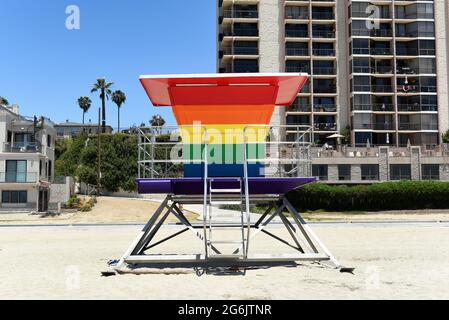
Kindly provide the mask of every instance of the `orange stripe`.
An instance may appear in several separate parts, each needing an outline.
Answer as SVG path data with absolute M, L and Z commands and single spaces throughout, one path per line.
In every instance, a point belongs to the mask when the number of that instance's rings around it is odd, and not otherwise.
M 225 125 L 234 124 L 269 124 L 275 107 L 271 105 L 254 105 L 210 106 L 188 106 L 178 105 L 173 107 L 173 112 L 179 125 L 191 125 L 195 123 L 200 123 L 204 125 L 219 124 Z

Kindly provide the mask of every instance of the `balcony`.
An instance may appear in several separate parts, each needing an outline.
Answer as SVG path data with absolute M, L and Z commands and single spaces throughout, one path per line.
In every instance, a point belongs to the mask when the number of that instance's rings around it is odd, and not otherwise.
M 241 24 L 239 25 L 234 25 L 234 28 L 227 28 L 222 31 L 222 35 L 224 36 L 228 36 L 233 37 L 231 36 L 238 37 L 257 37 L 259 33 L 258 31 L 257 24 Z
M 358 105 L 354 105 L 353 110 L 358 111 L 365 111 L 384 112 L 393 112 L 394 110 L 394 105 L 392 104 L 356 104 Z
M 391 49 L 389 48 L 371 48 L 370 52 L 372 56 L 373 55 L 391 55 L 393 54 Z
M 336 86 L 330 85 L 325 85 L 323 86 L 319 84 L 314 84 L 314 93 L 320 93 L 327 94 L 325 93 L 331 94 L 335 94 L 337 89 Z
M 14 144 L 8 143 L 4 143 L 3 146 L 3 152 L 8 153 L 42 153 L 42 146 L 37 144 L 31 143 L 12 143 Z
M 334 104 L 315 104 L 314 107 L 314 112 L 331 113 L 336 113 L 337 111 L 337 106 Z
M 225 10 L 223 13 L 223 17 L 226 18 L 231 18 L 250 19 L 257 19 L 258 17 L 258 11 L 256 10 Z
M 308 30 L 306 29 L 288 29 L 288 27 L 285 31 L 285 37 L 298 38 L 308 38 L 309 36 Z
M 336 68 L 334 67 L 313 67 L 313 74 L 316 75 L 336 75 Z
M 416 131 L 427 130 L 431 130 L 435 131 L 438 130 L 438 124 L 426 123 L 406 123 L 402 122 L 404 123 L 399 123 L 399 128 L 397 128 L 401 131 Z
M 27 172 L 0 172 L 0 183 L 36 183 L 39 181 L 39 177 L 38 173 L 32 172 L 33 173 Z
M 327 11 L 312 11 L 312 19 L 315 20 L 333 20 L 335 19 L 335 15 L 334 12 L 330 11 L 326 12 Z
M 393 124 L 380 122 L 381 123 L 376 122 L 372 123 L 359 123 L 355 122 L 352 127 L 356 130 L 367 130 L 386 131 L 394 131 L 395 129 Z
M 398 104 L 398 111 L 401 112 L 437 112 L 438 110 L 438 106 L 436 105 L 421 105 L 418 103 L 414 104 Z
M 313 38 L 335 38 L 336 34 L 335 31 L 327 30 L 312 30 L 312 34 Z
M 309 56 L 309 49 L 307 48 L 286 48 L 286 56 Z
M 309 104 L 302 104 L 298 102 L 293 103 L 290 107 L 285 110 L 288 112 L 292 112 L 307 113 L 311 112 L 311 105 Z
M 320 56 L 333 57 L 337 54 L 336 53 L 335 49 L 327 49 L 317 48 L 313 48 L 313 50 L 312 51 L 314 56 Z
M 370 30 L 366 28 L 362 28 L 364 29 L 352 29 L 352 36 L 357 36 L 376 37 L 392 37 L 393 35 L 393 33 L 391 29 L 378 29 Z
M 257 44 L 257 42 L 255 46 L 236 46 L 222 47 L 221 50 L 222 50 L 224 55 L 257 55 L 259 54 L 259 50 Z
M 371 86 L 371 90 L 372 92 L 381 93 L 392 93 L 392 89 L 393 90 L 391 85 L 380 85 L 374 84 Z
M 314 129 L 317 131 L 323 131 L 330 132 L 337 131 L 337 124 L 335 123 L 315 123 L 314 125 Z

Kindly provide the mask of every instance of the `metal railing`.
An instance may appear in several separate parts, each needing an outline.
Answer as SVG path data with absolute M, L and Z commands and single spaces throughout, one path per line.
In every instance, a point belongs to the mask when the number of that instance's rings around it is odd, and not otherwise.
M 261 125 L 252 125 L 229 133 L 229 138 L 239 140 L 232 143 L 230 149 L 222 150 L 227 146 L 227 141 L 219 141 L 219 135 L 214 134 L 214 129 L 200 126 L 182 126 L 181 128 L 173 127 L 172 133 L 170 137 L 159 135 L 159 128 L 139 128 L 138 141 L 138 178 L 163 178 L 184 177 L 186 165 L 204 165 L 207 150 L 207 159 L 209 164 L 245 164 L 244 154 L 246 150 L 248 163 L 255 163 L 263 166 L 266 176 L 281 176 L 298 175 L 311 176 L 311 164 L 309 156 L 310 141 L 313 141 L 312 127 L 304 125 L 279 126 Z M 290 134 L 296 133 L 295 141 L 286 141 L 286 131 Z
M 4 143 L 3 146 L 3 152 L 10 153 L 42 153 L 42 146 L 38 144 L 34 143 Z
M 39 174 L 34 172 L 0 172 L 0 183 L 37 183 L 39 180 Z

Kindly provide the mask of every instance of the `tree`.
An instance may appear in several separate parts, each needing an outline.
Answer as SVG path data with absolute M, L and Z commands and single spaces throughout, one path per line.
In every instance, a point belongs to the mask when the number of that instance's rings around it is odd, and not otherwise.
M 0 97 L 0 105 L 4 106 L 8 106 L 9 104 L 8 100 L 5 98 L 1 96 Z
M 449 143 L 449 130 L 445 132 L 442 137 L 443 141 L 443 143 Z
M 118 111 L 118 122 L 117 131 L 119 134 L 120 130 L 120 109 L 122 105 L 123 104 L 125 103 L 127 98 L 126 97 L 125 93 L 119 90 L 116 90 L 112 95 L 112 101 L 117 105 Z
M 341 134 L 345 137 L 342 139 L 342 143 L 346 145 L 350 145 L 351 143 L 351 130 L 349 126 L 345 127 L 347 128 L 342 129 Z
M 94 84 L 92 90 L 91 88 L 91 93 L 100 92 L 99 96 L 102 102 L 102 132 L 105 133 L 106 129 L 106 100 L 107 98 L 108 100 L 112 93 L 111 89 L 110 89 L 113 85 L 113 83 L 107 83 L 105 78 L 99 78 L 95 84 Z
M 161 130 L 159 129 L 164 126 L 166 122 L 161 115 L 157 114 L 159 115 L 154 115 L 150 121 L 150 125 L 153 127 L 156 127 L 156 133 L 157 131 L 160 135 Z
M 83 110 L 83 114 L 82 118 L 83 130 L 84 128 L 85 118 L 85 114 L 90 108 L 92 103 L 91 98 L 83 96 L 85 97 L 80 97 L 78 100 L 78 104 L 81 109 Z
M 101 182 L 102 190 L 113 192 L 119 191 L 120 189 L 132 192 L 136 190 L 135 179 L 138 173 L 138 159 L 137 136 L 124 134 L 105 134 L 101 136 L 101 174 L 102 172 Z M 55 163 L 56 175 L 76 177 L 78 182 L 83 182 L 91 184 L 97 184 L 97 146 L 98 136 L 89 137 L 85 134 L 76 137 L 67 144 Z

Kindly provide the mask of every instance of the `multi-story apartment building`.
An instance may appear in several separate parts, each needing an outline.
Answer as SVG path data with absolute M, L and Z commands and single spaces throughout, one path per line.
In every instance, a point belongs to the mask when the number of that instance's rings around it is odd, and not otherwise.
M 444 0 L 423 1 L 385 0 L 379 1 L 347 0 L 217 0 L 217 72 L 304 72 L 310 75 L 308 84 L 299 92 L 295 103 L 285 111 L 277 110 L 272 119 L 272 124 L 307 125 L 313 128 L 314 142 L 319 145 L 338 142 L 327 137 L 349 128 L 352 147 L 332 151 L 329 155 L 319 148 L 313 152 L 314 174 L 330 181 L 379 181 L 402 178 L 421 179 L 430 178 L 449 179 L 449 166 L 447 148 L 441 145 L 443 135 L 449 128 L 448 90 L 449 86 L 448 50 L 449 4 Z M 295 134 L 287 132 L 287 139 L 293 139 Z
M 84 131 L 88 134 L 98 134 L 98 124 L 94 124 L 91 122 L 85 124 L 68 121 L 54 125 L 57 133 L 57 139 L 69 139 L 74 137 L 80 134 Z M 105 128 L 105 133 L 110 134 L 113 132 L 113 128 L 108 125 Z M 102 128 L 100 126 L 100 132 L 102 132 Z
M 56 131 L 52 122 L 45 117 L 31 119 L 20 116 L 18 106 L 5 107 L 0 105 L 0 143 L 1 147 L 0 158 L 0 186 L 1 200 L 0 211 L 22 210 L 43 212 L 47 211 L 50 196 L 49 192 L 54 171 L 55 149 L 55 143 Z
M 218 0 L 218 53 L 217 68 L 219 72 L 304 72 L 310 75 L 309 83 L 298 94 L 297 101 L 285 112 L 276 112 L 272 123 L 313 126 L 315 143 L 329 142 L 325 138 L 346 128 L 351 128 L 351 139 L 354 145 L 366 145 L 368 141 L 373 145 L 405 146 L 409 144 L 427 146 L 435 145 L 441 142 L 441 134 L 449 129 L 447 43 L 448 5 L 445 0 L 425 1 L 410 1 L 386 0 L 378 1 L 344 0 Z

